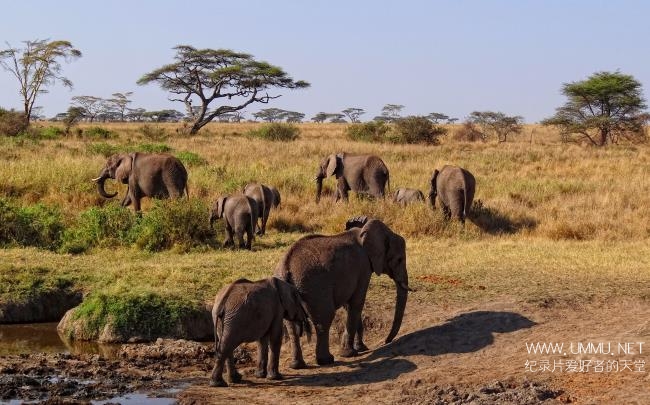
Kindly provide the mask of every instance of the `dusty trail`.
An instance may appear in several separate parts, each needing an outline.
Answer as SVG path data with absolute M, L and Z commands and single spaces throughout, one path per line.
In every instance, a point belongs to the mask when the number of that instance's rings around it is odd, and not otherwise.
M 125 345 L 117 359 L 106 360 L 100 356 L 48 355 L 8 356 L 0 359 L 0 401 L 10 399 L 12 390 L 22 398 L 35 399 L 53 396 L 79 401 L 106 398 L 133 391 L 147 392 L 151 395 L 176 395 L 180 404 L 233 403 L 305 403 L 334 404 L 353 399 L 355 403 L 507 404 L 564 403 L 594 404 L 605 403 L 650 404 L 650 375 L 644 366 L 643 371 L 596 372 L 593 367 L 587 372 L 531 372 L 526 370 L 526 362 L 581 360 L 608 360 L 648 362 L 645 349 L 632 355 L 607 354 L 557 355 L 528 354 L 525 343 L 613 342 L 650 342 L 650 303 L 639 301 L 593 302 L 576 306 L 523 304 L 515 301 L 502 301 L 442 309 L 413 299 L 409 302 L 401 332 L 392 344 L 381 346 L 390 326 L 391 304 L 373 300 L 367 303 L 365 323 L 368 346 L 375 350 L 353 359 L 336 357 L 338 346 L 334 343 L 333 349 L 337 362 L 329 367 L 314 366 L 313 342 L 304 346 L 306 359 L 310 367 L 304 370 L 289 370 L 288 343 L 283 346 L 281 370 L 286 378 L 281 381 L 269 381 L 253 377 L 254 345 L 248 346 L 238 354 L 245 381 L 226 388 L 212 388 L 207 385 L 213 358 L 210 345 L 179 341 L 165 341 L 150 345 Z M 33 385 L 26 377 L 36 380 L 53 375 L 69 378 L 59 386 Z M 97 380 L 101 383 L 81 391 L 77 379 Z M 340 319 L 333 329 L 333 343 L 338 341 L 342 327 Z M 179 386 L 181 391 L 168 393 Z

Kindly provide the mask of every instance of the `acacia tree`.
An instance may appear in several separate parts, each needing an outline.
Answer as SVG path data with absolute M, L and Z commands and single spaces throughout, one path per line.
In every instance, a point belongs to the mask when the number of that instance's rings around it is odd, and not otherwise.
M 111 105 L 111 109 L 118 113 L 121 121 L 125 120 L 126 111 L 128 108 L 127 106 L 133 101 L 128 98 L 134 93 L 130 92 L 120 93 L 112 93 L 112 97 L 106 101 Z
M 569 100 L 561 107 L 557 108 L 555 115 L 542 121 L 544 125 L 558 126 L 565 140 L 569 140 L 572 135 L 577 135 L 596 146 L 603 146 L 608 143 L 617 143 L 619 138 L 640 139 L 645 138 L 644 125 L 648 119 L 648 114 L 644 112 L 646 105 L 642 93 L 642 86 L 633 76 L 620 73 L 603 71 L 595 73 L 585 80 L 563 84 L 562 92 Z
M 342 111 L 343 114 L 348 117 L 352 123 L 356 123 L 360 122 L 360 115 L 365 114 L 365 110 L 361 108 L 355 108 L 351 107 L 343 110 Z
M 296 81 L 280 68 L 265 62 L 255 60 L 251 55 L 224 49 L 199 49 L 186 45 L 179 45 L 174 48 L 176 52 L 175 61 L 142 76 L 137 83 L 143 85 L 156 81 L 162 88 L 180 98 L 170 98 L 170 100 L 184 102 L 189 117 L 194 121 L 188 133 L 194 134 L 216 117 L 225 113 L 231 113 L 242 109 L 254 102 L 265 103 L 272 99 L 280 97 L 280 95 L 269 95 L 266 91 L 272 88 L 287 88 L 292 89 L 309 87 L 309 83 L 301 80 Z M 216 108 L 209 109 L 210 104 L 217 99 L 228 100 L 228 104 L 221 105 Z M 192 103 L 197 101 L 200 105 L 197 110 L 192 109 Z
M 501 112 L 485 111 L 474 111 L 468 117 L 467 122 L 476 125 L 482 129 L 481 133 L 484 141 L 487 141 L 487 135 L 491 133 L 496 136 L 498 143 L 506 142 L 509 135 L 519 133 L 523 130 L 523 117 L 519 116 L 509 116 Z
M 108 106 L 105 100 L 99 97 L 93 96 L 74 96 L 71 100 L 73 105 L 82 109 L 84 113 L 84 117 L 88 118 L 91 123 L 97 118 L 97 116 L 105 112 L 106 112 Z
M 381 111 L 381 115 L 375 117 L 374 120 L 378 121 L 393 122 L 401 117 L 401 112 L 405 105 L 393 104 L 386 104 Z
M 58 79 L 65 87 L 72 88 L 72 82 L 62 75 L 61 59 L 67 62 L 82 56 L 81 52 L 73 47 L 70 42 L 59 40 L 54 41 L 44 40 L 35 40 L 33 41 L 24 41 L 25 47 L 22 49 L 14 48 L 7 42 L 8 49 L 0 50 L 0 65 L 16 77 L 20 85 L 20 94 L 22 98 L 26 122 L 28 125 L 32 117 L 33 106 L 38 95 L 47 92 L 46 87 L 53 85 Z

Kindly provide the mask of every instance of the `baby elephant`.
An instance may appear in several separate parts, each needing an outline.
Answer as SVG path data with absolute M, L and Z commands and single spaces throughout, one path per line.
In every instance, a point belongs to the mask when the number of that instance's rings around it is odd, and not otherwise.
M 257 220 L 258 209 L 255 200 L 242 194 L 230 196 L 222 196 L 213 203 L 209 219 L 211 227 L 216 219 L 223 218 L 225 219 L 226 237 L 222 246 L 234 246 L 233 234 L 236 235 L 240 248 L 245 247 L 250 250 L 254 236 L 254 231 Z M 247 240 L 244 244 L 243 235 L 245 231 L 247 235 Z
M 255 376 L 261 378 L 282 379 L 278 369 L 283 330 L 283 319 L 293 322 L 300 332 L 305 331 L 309 340 L 311 333 L 311 327 L 300 297 L 295 287 L 280 279 L 272 277 L 254 282 L 244 279 L 240 279 L 225 287 L 217 294 L 213 308 L 212 315 L 215 332 L 215 364 L 211 378 L 211 386 L 227 386 L 222 376 L 225 362 L 227 366 L 229 380 L 232 384 L 241 381 L 241 376 L 234 367 L 233 350 L 242 343 L 258 341 L 258 358 Z M 268 360 L 269 344 L 270 346 L 270 363 Z
M 398 203 L 404 206 L 410 203 L 417 202 L 424 202 L 425 200 L 424 194 L 420 190 L 416 189 L 406 188 L 398 188 L 395 192 L 393 198 L 393 202 Z

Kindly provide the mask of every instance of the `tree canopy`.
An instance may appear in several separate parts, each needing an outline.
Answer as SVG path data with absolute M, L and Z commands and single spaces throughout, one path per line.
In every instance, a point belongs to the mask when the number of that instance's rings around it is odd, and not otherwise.
M 82 56 L 81 52 L 75 48 L 69 41 L 58 40 L 54 41 L 44 40 L 35 40 L 31 41 L 24 41 L 25 47 L 22 49 L 14 48 L 7 43 L 8 49 L 0 50 L 0 66 L 14 75 L 20 84 L 20 93 L 23 103 L 25 118 L 28 124 L 31 119 L 35 101 L 38 95 L 47 92 L 46 87 L 53 85 L 56 81 L 60 81 L 64 86 L 71 88 L 73 83 L 62 75 L 61 60 L 68 62 Z
M 283 69 L 263 61 L 255 60 L 251 55 L 226 49 L 199 49 L 186 45 L 179 45 L 174 48 L 176 52 L 175 62 L 152 71 L 141 77 L 137 83 L 141 85 L 157 82 L 161 87 L 174 95 L 170 100 L 184 102 L 187 114 L 193 121 L 189 133 L 193 134 L 216 117 L 225 113 L 231 113 L 242 109 L 254 102 L 265 103 L 272 99 L 280 97 L 280 95 L 269 95 L 268 90 L 274 88 L 284 88 L 295 89 L 309 87 L 309 83 L 291 78 Z M 227 103 L 209 110 L 210 104 L 216 99 L 222 99 Z M 192 102 L 200 103 L 198 110 L 193 108 Z
M 468 123 L 479 126 L 481 129 L 480 133 L 483 141 L 486 141 L 489 134 L 494 135 L 499 143 L 506 142 L 509 135 L 519 133 L 523 130 L 523 117 L 519 116 L 509 116 L 501 112 L 487 111 L 474 111 L 469 116 L 467 120 Z
M 642 86 L 633 76 L 620 73 L 603 71 L 595 73 L 585 80 L 567 83 L 563 85 L 562 92 L 568 99 L 564 105 L 556 109 L 555 115 L 542 121 L 543 124 L 558 126 L 562 132 L 564 140 L 569 140 L 575 135 L 588 141 L 595 146 L 603 146 L 609 143 L 617 143 L 620 138 L 635 139 L 645 139 L 644 126 L 648 119 L 648 115 L 644 110 L 646 106 L 642 93 Z

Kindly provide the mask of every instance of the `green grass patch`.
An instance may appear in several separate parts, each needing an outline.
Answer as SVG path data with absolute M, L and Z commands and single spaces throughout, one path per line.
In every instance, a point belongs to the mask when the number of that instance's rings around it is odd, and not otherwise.
M 185 165 L 190 166 L 201 166 L 207 164 L 207 160 L 203 158 L 197 154 L 193 152 L 187 151 L 182 151 L 175 154 L 175 156 Z
M 22 205 L 10 199 L 4 198 L 0 198 L 0 246 L 33 246 L 53 250 L 57 249 L 60 245 L 64 226 L 62 216 L 58 208 L 45 205 L 40 203 L 32 205 Z
M 36 266 L 17 266 L 13 264 L 4 264 L 0 266 L 0 301 L 10 301 L 17 302 L 41 295 L 46 292 L 65 289 L 74 285 L 74 280 L 66 274 L 60 274 L 48 267 Z
M 82 135 L 83 137 L 99 139 L 108 139 L 117 137 L 116 133 L 105 128 L 97 126 L 87 128 L 83 130 Z

